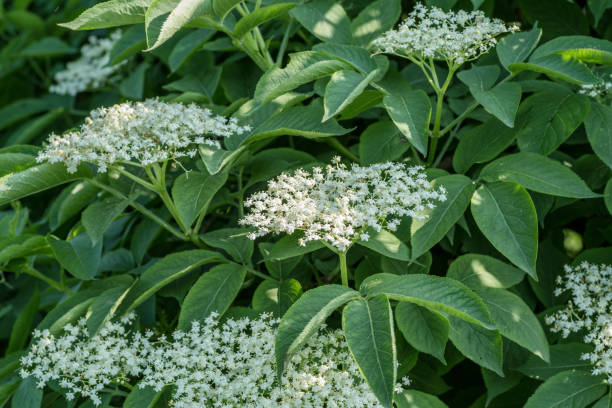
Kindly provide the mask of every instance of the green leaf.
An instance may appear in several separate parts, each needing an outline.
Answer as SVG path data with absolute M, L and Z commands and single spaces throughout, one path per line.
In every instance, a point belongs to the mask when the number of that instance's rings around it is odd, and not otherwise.
M 399 329 L 408 343 L 419 351 L 432 355 L 445 364 L 447 363 L 444 356 L 449 330 L 449 322 L 444 316 L 412 303 L 408 302 L 399 302 L 395 310 L 395 320 Z
M 332 284 L 311 289 L 299 298 L 289 309 L 280 321 L 275 340 L 275 350 L 278 378 L 280 382 L 285 363 L 291 354 L 305 344 L 311 335 L 315 333 L 332 312 L 346 303 L 361 296 L 358 291 L 343 286 Z
M 24 258 L 34 255 L 51 255 L 47 241 L 45 237 L 38 235 L 22 234 L 12 238 L 7 238 L 0 241 L 1 246 L 0 253 L 0 263 L 6 263 L 14 259 Z
M 371 3 L 357 15 L 357 17 L 352 21 L 351 26 L 352 36 L 356 45 L 363 46 L 367 46 L 375 39 L 394 26 L 401 14 L 401 2 L 398 0 L 378 0 Z
M 536 24 L 530 31 L 518 32 L 503 37 L 498 43 L 496 47 L 496 51 L 502 66 L 509 70 L 509 66 L 515 63 L 523 62 L 536 47 L 542 35 L 542 31 Z
M 342 44 L 326 43 L 315 44 L 312 51 L 317 51 L 346 63 L 352 66 L 363 74 L 367 74 L 376 69 L 377 69 L 377 65 L 375 64 L 371 53 L 361 47 Z
M 605 396 L 592 406 L 592 408 L 612 408 L 612 394 L 610 393 L 606 396 Z
M 209 14 L 212 10 L 212 0 L 154 0 L 146 11 L 145 18 L 145 26 L 147 43 L 148 49 L 145 51 L 150 51 L 156 48 L 168 40 L 195 17 L 204 14 Z
M 531 23 L 539 22 L 542 26 L 544 39 L 548 39 L 570 34 L 588 34 L 589 28 L 589 23 L 581 7 L 574 2 L 559 2 L 556 0 L 541 0 L 536 2 L 529 0 L 518 0 L 519 7 L 525 18 Z
M 303 233 L 297 232 L 291 235 L 287 235 L 278 240 L 271 249 L 266 258 L 272 260 L 281 260 L 303 255 L 325 247 L 325 245 L 320 241 L 309 241 L 303 246 L 299 244 L 299 240 L 303 237 Z
M 410 147 L 409 143 L 403 137 L 397 126 L 390 121 L 386 120 L 380 120 L 368 126 L 364 132 L 360 135 L 359 152 L 360 161 L 362 165 L 368 165 L 376 163 L 383 163 L 399 159 Z
M 356 361 L 360 371 L 367 381 L 372 391 L 376 396 L 383 407 L 392 408 L 393 404 L 393 394 L 397 376 L 396 365 L 396 354 L 393 323 L 393 317 L 388 298 L 383 294 L 366 299 L 353 300 L 346 305 L 343 311 L 342 324 L 345 337 L 349 348 Z
M 131 73 L 120 82 L 118 87 L 120 94 L 126 98 L 140 100 L 143 98 L 145 89 L 145 81 L 146 71 L 148 70 L 149 66 L 147 62 L 143 62 L 136 67 Z
M 82 280 L 91 280 L 98 272 L 98 268 L 100 263 L 102 250 L 102 242 L 98 242 L 95 246 L 86 233 L 81 233 L 68 241 L 61 240 L 53 236 L 49 236 L 47 240 L 58 262 L 69 272 L 74 276 Z
M 474 183 L 466 176 L 455 174 L 456 175 L 443 176 L 434 180 L 432 184 L 436 189 L 442 186 L 447 190 L 447 201 L 439 202 L 434 209 L 427 209 L 421 214 L 427 218 L 421 219 L 413 219 L 411 226 L 411 235 L 412 257 L 414 259 L 420 256 L 442 240 L 449 230 L 459 219 L 463 215 L 469 204 L 475 189 Z
M 29 376 L 21 381 L 12 399 L 11 406 L 13 408 L 40 408 L 42 405 L 43 393 L 43 389 L 37 386 L 37 379 L 33 376 Z
M 422 90 L 418 90 L 398 95 L 389 95 L 384 97 L 383 103 L 389 115 L 397 127 L 413 146 L 423 155 L 427 155 L 428 128 L 431 115 L 431 103 L 429 97 Z
M 454 279 L 464 284 L 473 290 L 477 290 L 483 288 L 508 288 L 517 284 L 523 280 L 524 276 L 524 272 L 497 259 L 486 255 L 476 254 L 466 254 L 459 257 L 454 261 L 450 265 L 446 276 Z
M 212 6 L 215 13 L 220 20 L 223 21 L 229 12 L 241 2 L 241 0 L 213 0 Z
M 612 65 L 612 42 L 606 40 L 587 36 L 578 35 L 574 36 L 564 36 L 556 38 L 540 46 L 534 53 L 532 57 L 534 59 L 553 54 L 558 54 L 567 57 L 573 57 L 583 62 L 597 64 L 608 65 Z
M 89 336 L 95 335 L 103 326 L 107 322 L 111 319 L 121 303 L 131 284 L 131 280 L 122 285 L 108 289 L 96 297 L 91 304 L 87 313 L 87 329 Z
M 503 345 L 502 338 L 497 330 L 489 330 L 456 318 L 449 315 L 450 328 L 449 333 L 449 338 L 458 350 L 464 355 L 481 366 L 490 370 L 503 377 L 502 363 L 503 357 Z
M 20 56 L 28 58 L 29 57 L 40 58 L 53 57 L 57 57 L 76 53 L 76 49 L 56 37 L 46 37 L 31 44 L 21 51 Z
M 537 254 L 538 238 L 538 230 L 537 217 L 534 205 L 527 191 L 518 184 L 503 182 L 498 182 L 480 186 L 472 196 L 471 211 L 478 227 L 493 246 L 517 266 L 536 279 L 535 266 Z
M 297 5 L 296 3 L 278 3 L 262 7 L 255 10 L 240 19 L 236 24 L 233 31 L 234 37 L 241 38 L 256 27 L 268 21 L 279 17 L 287 13 Z
M 32 325 L 40 304 L 40 296 L 37 288 L 34 293 L 18 316 L 12 328 L 8 345 L 5 352 L 5 356 L 11 353 L 23 349 L 30 334 Z
M 397 408 L 448 408 L 448 406 L 441 401 L 438 397 L 416 390 L 411 389 L 403 391 L 401 394 L 396 394 L 395 401 Z
M 536 153 L 523 152 L 504 156 L 488 164 L 481 172 L 481 177 L 488 182 L 503 181 L 517 183 L 530 190 L 550 195 L 573 198 L 592 198 L 601 196 L 591 191 L 584 181 L 567 167 L 557 161 Z
M 93 244 L 96 245 L 102 238 L 105 232 L 111 224 L 127 207 L 131 200 L 121 198 L 111 197 L 101 201 L 89 205 L 83 212 L 81 218 L 82 223 Z
M 361 285 L 360 290 L 364 295 L 373 296 L 379 294 L 385 294 L 393 300 L 406 301 L 422 306 L 436 312 L 451 316 L 455 316 L 459 318 L 483 327 L 492 328 L 493 324 L 490 316 L 482 299 L 464 285 L 452 279 L 441 277 L 421 274 L 399 275 L 383 274 L 370 275 Z
M 57 95 L 48 95 L 48 96 L 35 99 L 32 98 L 20 99 L 4 106 L 0 110 L 0 130 L 4 129 L 24 119 L 33 115 L 51 110 L 55 107 L 60 106 L 65 106 L 67 102 L 66 97 Z
M 0 406 L 4 406 L 15 392 L 18 387 L 20 383 L 19 379 L 17 377 L 13 377 L 11 380 L 4 383 L 0 386 Z
M 248 229 L 238 228 L 222 228 L 199 235 L 204 243 L 212 247 L 223 249 L 235 260 L 240 263 L 245 264 L 249 263 L 254 249 L 254 242 L 247 237 Z
M 148 386 L 144 388 L 140 388 L 140 386 L 135 386 L 128 395 L 125 400 L 123 404 L 123 408 L 154 408 L 157 402 L 160 398 L 163 392 L 164 391 L 155 391 L 154 387 Z
M 484 91 L 477 91 L 470 88 L 475 99 L 482 105 L 485 110 L 497 118 L 510 128 L 514 127 L 515 118 L 521 98 L 522 92 L 521 87 L 518 83 L 512 82 L 510 83 L 501 83 L 490 90 Z
M 458 172 L 465 173 L 473 164 L 486 162 L 496 157 L 510 146 L 516 137 L 516 131 L 503 124 L 500 120 L 493 118 L 469 130 L 461 136 L 453 157 L 453 168 Z
M 101 2 L 86 10 L 75 19 L 69 22 L 58 25 L 74 30 L 89 30 L 114 27 L 125 25 L 142 23 L 145 18 L 145 14 L 152 0 L 111 0 L 109 1 Z
M 6 146 L 30 143 L 34 139 L 40 136 L 44 130 L 48 128 L 53 124 L 61 117 L 66 115 L 67 111 L 66 107 L 59 107 L 48 112 L 31 120 L 26 122 L 8 137 L 5 141 Z
M 560 373 L 550 378 L 543 383 L 529 399 L 524 407 L 527 408 L 559 408 L 563 407 L 582 408 L 586 407 L 591 403 L 597 400 L 606 392 L 607 388 L 602 379 L 585 372 L 568 370 Z
M 215 266 L 201 276 L 191 288 L 184 299 L 179 317 L 178 330 L 189 331 L 193 322 L 196 321 L 202 323 L 213 311 L 222 316 L 230 306 L 238 294 L 241 288 L 246 275 L 246 267 L 237 264 L 229 263 Z
M 302 85 L 332 74 L 337 71 L 347 69 L 347 64 L 332 58 L 320 52 L 312 51 L 301 52 L 290 54 L 290 60 L 285 68 L 273 67 L 262 76 L 257 84 L 254 97 L 258 101 L 263 104 Z
M 60 202 L 56 211 L 52 210 L 49 219 L 49 224 L 52 230 L 56 229 L 74 216 L 78 214 L 96 197 L 99 189 L 87 181 L 80 181 L 67 186 L 62 193 L 58 199 Z M 64 197 L 64 191 L 67 193 Z
M 371 228 L 366 231 L 369 235 L 369 239 L 367 241 L 359 240 L 355 242 L 359 245 L 368 248 L 380 254 L 390 258 L 405 261 L 411 261 L 410 252 L 409 248 L 391 232 L 385 230 L 377 231 Z
M 346 44 L 350 44 L 352 40 L 350 21 L 344 9 L 339 3 L 329 0 L 315 0 L 313 2 L 302 4 L 291 10 L 290 15 L 294 18 L 311 33 L 321 41 L 325 41 Z
M 117 313 L 119 316 L 137 307 L 163 287 L 168 284 L 184 276 L 194 269 L 206 264 L 213 263 L 224 262 L 225 260 L 219 253 L 205 250 L 189 250 L 185 251 L 172 253 L 166 256 L 144 271 L 140 277 L 134 284 L 126 296 Z
M 524 101 L 519 109 L 517 129 L 518 135 L 518 145 L 521 151 L 528 151 L 548 155 L 559 147 L 564 141 L 568 139 L 583 121 L 589 112 L 590 104 L 588 97 L 581 95 L 576 95 L 567 91 L 551 90 L 537 93 L 531 96 Z
M 512 389 L 518 385 L 523 378 L 520 373 L 513 371 L 506 372 L 504 378 L 485 368 L 481 368 L 482 377 L 487 389 L 487 396 L 485 406 L 488 406 L 496 397 Z
M 301 168 L 312 163 L 316 163 L 317 159 L 313 156 L 307 153 L 290 148 L 279 147 L 281 148 L 268 148 L 254 155 L 250 160 L 245 169 L 251 175 L 247 184 L 248 187 L 260 182 L 269 180 L 283 172 L 288 172 L 298 168 Z
M 588 140 L 596 155 L 612 169 L 612 137 L 610 137 L 610 130 L 612 127 L 612 107 L 595 102 L 591 102 L 591 109 L 585 119 L 584 123 Z
M 545 361 L 550 361 L 548 341 L 545 334 L 538 320 L 530 309 L 520 297 L 504 289 L 494 288 L 482 288 L 477 290 L 477 294 L 481 296 L 487 307 L 498 329 L 502 335 L 528 350 Z
M 605 187 L 604 194 L 604 202 L 609 213 L 612 214 L 612 178 L 610 179 L 609 179 Z
M 143 50 L 146 46 L 146 36 L 144 28 L 142 25 L 137 25 L 131 27 L 124 31 L 121 37 L 114 45 L 110 52 L 109 60 L 109 65 L 114 65 L 125 60 Z
M 545 380 L 567 370 L 580 370 L 586 372 L 590 372 L 591 368 L 590 362 L 581 358 L 583 354 L 592 352 L 592 346 L 581 343 L 567 343 L 563 344 L 555 344 L 550 346 L 550 362 L 546 362 L 534 355 L 530 355 L 528 359 L 516 369 L 521 373 L 529 377 L 541 380 Z
M 222 68 L 220 67 L 212 67 L 186 76 L 163 86 L 164 89 L 173 91 L 198 93 L 206 96 L 210 100 L 212 100 L 213 95 L 217 88 L 220 80 Z
M 333 73 L 330 80 L 327 85 L 324 98 L 324 104 L 325 112 L 322 121 L 324 122 L 342 111 L 362 93 L 378 71 L 372 71 L 366 76 L 351 70 L 342 70 Z
M 168 58 L 168 64 L 171 72 L 175 72 L 181 68 L 186 61 L 198 51 L 201 49 L 202 45 L 210 39 L 215 33 L 215 31 L 211 29 L 199 29 L 191 32 L 179 40 L 174 47 Z
M 597 78 L 593 74 L 590 69 L 576 58 L 568 55 L 551 54 L 542 57 L 532 58 L 527 62 L 512 63 L 508 68 L 513 74 L 517 74 L 523 71 L 528 70 L 545 74 L 550 77 L 563 80 L 572 83 L 581 85 L 584 84 L 591 84 L 597 82 Z
M 291 278 L 280 281 L 265 280 L 258 286 L 253 295 L 252 303 L 253 309 L 259 312 L 266 312 L 273 313 L 274 316 L 281 317 L 285 314 L 292 304 L 294 304 L 302 294 L 302 285 L 296 280 Z
M 62 163 L 43 163 L 29 167 L 24 170 L 12 172 L 0 177 L 0 206 L 10 202 L 71 181 L 79 179 L 92 177 L 92 169 L 86 165 L 81 165 L 75 173 L 67 173 L 66 166 Z
M 204 171 L 192 171 L 190 172 L 181 174 L 175 181 L 172 188 L 172 197 L 181 221 L 186 228 L 189 228 L 200 214 L 206 213 L 207 209 L 215 195 L 225 183 L 229 174 L 225 171 L 212 175 Z
M 472 92 L 477 91 L 486 91 L 492 88 L 500 74 L 500 68 L 496 65 L 488 65 L 484 66 L 474 66 L 468 70 L 461 71 L 456 75 L 463 83 L 469 87 Z
M 594 17 L 594 22 L 596 26 L 606 10 L 612 7 L 612 3 L 608 0 L 588 0 L 588 5 Z

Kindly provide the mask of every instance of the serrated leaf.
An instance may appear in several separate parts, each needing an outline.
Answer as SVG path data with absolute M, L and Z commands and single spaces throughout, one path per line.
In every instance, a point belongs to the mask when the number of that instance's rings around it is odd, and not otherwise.
M 220 20 L 223 21 L 227 15 L 235 6 L 239 4 L 243 0 L 213 0 L 213 9 L 215 13 Z
M 389 115 L 397 127 L 413 146 L 423 155 L 427 155 L 428 128 L 431 115 L 431 103 L 428 96 L 420 90 L 400 94 L 384 96 L 383 103 Z
M 180 69 L 187 60 L 194 54 L 201 49 L 202 45 L 210 39 L 215 33 L 215 31 L 211 29 L 199 29 L 191 32 L 179 40 L 174 47 L 168 58 L 168 62 L 171 72 L 175 72 Z
M 125 60 L 143 50 L 146 46 L 146 36 L 144 28 L 141 24 L 136 26 L 133 26 L 124 31 L 121 37 L 115 43 L 110 52 L 109 59 L 109 64 L 114 65 Z
M 233 35 L 237 38 L 240 38 L 247 34 L 251 30 L 267 21 L 277 18 L 287 13 L 297 5 L 296 3 L 277 3 L 262 7 L 257 9 L 243 17 L 238 21 L 234 27 Z
M 446 344 L 448 339 L 449 323 L 447 319 L 441 315 L 425 308 L 409 302 L 399 302 L 395 310 L 395 319 L 397 326 L 408 343 L 419 351 L 429 354 L 435 357 L 444 364 L 446 363 L 444 355 Z
M 387 257 L 403 261 L 411 261 L 410 252 L 409 248 L 391 232 L 385 230 L 377 231 L 371 228 L 366 231 L 369 236 L 368 241 L 359 240 L 355 242 L 359 245 L 365 247 Z
M 75 19 L 69 22 L 58 25 L 74 30 L 89 30 L 114 27 L 131 24 L 136 24 L 144 22 L 147 9 L 153 0 L 111 0 L 109 1 L 101 2 L 86 10 Z
M 372 2 L 357 15 L 353 20 L 351 24 L 351 30 L 355 45 L 363 46 L 367 46 L 376 38 L 386 31 L 392 29 L 400 16 L 401 12 L 401 2 L 398 0 L 378 0 Z
M 378 68 L 377 67 L 371 53 L 361 47 L 345 44 L 325 43 L 315 44 L 312 51 L 318 51 L 326 55 L 337 59 L 351 65 L 365 75 Z
M 111 197 L 104 200 L 92 204 L 83 211 L 81 218 L 83 225 L 93 244 L 96 245 L 102 238 L 106 230 L 111 224 L 127 207 L 130 204 L 131 200 L 121 198 Z
M 522 92 L 521 87 L 518 83 L 513 82 L 509 83 L 501 83 L 489 90 L 485 91 L 471 91 L 474 98 L 482 105 L 485 110 L 497 118 L 510 128 L 514 127 L 515 118 L 521 98 Z
M 532 58 L 536 59 L 547 55 L 556 54 L 568 57 L 572 57 L 584 62 L 611 66 L 612 62 L 612 42 L 605 39 L 601 39 L 582 35 L 576 35 L 574 36 L 562 36 L 551 40 L 539 47 L 534 53 Z
M 585 119 L 584 123 L 588 140 L 596 155 L 612 169 L 612 137 L 610 137 L 610 130 L 612 127 L 612 107 L 595 102 L 591 102 L 591 109 Z
M 478 254 L 466 254 L 459 257 L 454 261 L 450 265 L 446 276 L 454 279 L 464 284 L 474 290 L 487 287 L 492 288 L 508 288 L 517 284 L 523 280 L 524 276 L 524 272 L 497 259 L 486 255 Z
M 102 245 L 100 240 L 95 246 L 86 233 L 82 232 L 68 241 L 61 240 L 53 236 L 49 236 L 47 240 L 58 262 L 69 272 L 74 276 L 82 280 L 91 280 L 96 276 L 101 259 Z
M 147 43 L 148 49 L 145 51 L 150 51 L 158 47 L 169 39 L 194 18 L 200 15 L 209 14 L 212 9 L 211 0 L 153 0 L 146 12 L 145 17 L 145 26 Z
M 200 237 L 204 243 L 212 247 L 225 250 L 233 259 L 242 264 L 246 264 L 250 261 L 254 248 L 254 242 L 247 237 L 248 229 L 238 228 L 221 228 L 201 234 Z
M 530 355 L 526 361 L 515 369 L 528 377 L 540 380 L 545 380 L 567 370 L 578 370 L 590 372 L 591 366 L 590 362 L 581 358 L 583 354 L 592 352 L 592 346 L 581 343 L 565 343 L 563 344 L 555 344 L 550 346 L 550 361 L 546 362 L 540 358 L 534 355 Z
M 464 355 L 479 365 L 492 371 L 503 377 L 502 360 L 503 362 L 503 344 L 501 334 L 496 330 L 489 330 L 479 326 L 464 321 L 449 315 L 450 328 L 449 333 L 449 338 L 457 349 Z
M 560 79 L 572 83 L 581 85 L 586 84 L 592 84 L 598 81 L 591 70 L 579 60 L 569 55 L 565 56 L 557 54 L 551 54 L 536 58 L 532 58 L 527 62 L 520 62 L 511 64 L 508 68 L 514 75 L 526 70 L 542 73 L 552 78 Z
M 502 65 L 507 69 L 514 63 L 523 62 L 536 47 L 541 37 L 542 31 L 536 24 L 530 31 L 513 33 L 502 38 L 498 43 L 496 47 L 497 54 Z
M 324 98 L 324 106 L 325 112 L 322 121 L 324 122 L 341 112 L 362 93 L 378 71 L 371 71 L 367 76 L 350 70 L 342 70 L 333 73 L 330 80 L 327 85 Z
M 282 260 L 306 254 L 325 247 L 325 245 L 320 241 L 308 241 L 305 246 L 298 243 L 304 234 L 297 232 L 291 235 L 287 235 L 278 240 L 270 250 L 266 258 L 272 260 Z
M 281 317 L 285 314 L 291 305 L 296 302 L 298 298 L 302 295 L 302 289 L 301 284 L 296 280 L 291 278 L 280 281 L 265 280 L 256 288 L 252 301 L 253 309 L 259 312 L 264 312 L 273 313 L 274 316 Z
M 316 0 L 311 2 L 299 5 L 290 11 L 290 15 L 294 17 L 303 26 L 316 37 L 322 41 L 332 42 L 346 44 L 350 44 L 352 40 L 350 21 L 344 9 L 339 3 L 329 0 Z
M 368 165 L 376 163 L 383 163 L 399 159 L 410 147 L 397 127 L 391 121 L 385 120 L 380 120 L 368 126 L 364 132 L 360 135 L 359 152 L 360 161 L 362 165 Z
M 606 392 L 607 388 L 601 377 L 592 376 L 591 374 L 580 371 L 573 371 L 569 370 L 560 373 L 550 378 L 543 383 L 529 399 L 524 407 L 527 408 L 559 408 L 563 407 L 584 408 L 601 397 Z
M 175 181 L 172 188 L 172 197 L 175 203 L 177 211 L 182 222 L 186 228 L 190 228 L 193 223 L 200 214 L 206 211 L 214 196 L 225 183 L 228 175 L 227 172 L 222 172 L 212 175 L 203 171 L 192 171 L 180 175 Z

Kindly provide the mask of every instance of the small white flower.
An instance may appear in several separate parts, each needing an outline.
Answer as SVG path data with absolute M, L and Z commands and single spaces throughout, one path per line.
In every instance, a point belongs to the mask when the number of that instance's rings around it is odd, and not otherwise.
M 420 166 L 409 167 L 401 163 L 386 162 L 365 167 L 353 165 L 349 169 L 336 158 L 333 163 L 325 168 L 315 167 L 309 172 L 299 169 L 292 175 L 282 174 L 268 183 L 268 189 L 254 194 L 243 204 L 251 210 L 239 223 L 254 226 L 257 230 L 249 235 L 251 239 L 265 235 L 270 232 L 290 234 L 299 230 L 305 233 L 298 244 L 303 245 L 310 241 L 322 240 L 342 251 L 359 238 L 365 241 L 370 237 L 365 230 L 370 227 L 377 231 L 386 228 L 394 231 L 399 224 L 401 217 L 424 218 L 424 207 L 433 208 L 435 201 L 445 201 L 446 195 L 442 188 L 434 190 Z
M 385 53 L 396 53 L 401 55 L 412 56 L 418 59 L 432 58 L 445 60 L 459 64 L 475 59 L 497 44 L 496 36 L 508 32 L 518 31 L 517 25 L 506 25 L 502 20 L 487 18 L 483 12 L 478 10 L 467 12 L 463 10 L 446 12 L 436 7 L 427 7 L 419 3 L 398 28 L 387 32 L 373 42 L 374 47 Z

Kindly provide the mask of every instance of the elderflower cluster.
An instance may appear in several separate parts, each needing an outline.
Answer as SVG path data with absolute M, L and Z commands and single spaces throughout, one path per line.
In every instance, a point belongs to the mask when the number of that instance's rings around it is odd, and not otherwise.
M 485 53 L 496 44 L 496 37 L 502 33 L 518 31 L 518 27 L 514 25 L 506 25 L 502 20 L 487 18 L 483 12 L 478 10 L 467 12 L 463 10 L 446 12 L 436 7 L 427 7 L 419 3 L 397 29 L 388 31 L 373 42 L 374 47 L 385 53 L 395 53 L 408 56 L 413 56 L 419 59 L 428 58 L 442 59 L 459 64 L 472 60 Z
M 21 359 L 22 368 L 20 373 L 22 377 L 34 376 L 38 381 L 38 387 L 43 388 L 49 381 L 57 381 L 66 391 L 66 397 L 68 401 L 81 397 L 90 398 L 95 405 L 101 404 L 100 393 L 108 384 L 126 381 L 127 377 L 139 373 L 141 369 L 138 358 L 127 336 L 126 326 L 134 320 L 135 314 L 130 314 L 121 319 L 119 323 L 109 322 L 94 336 L 89 337 L 86 318 L 81 318 L 76 325 L 67 324 L 64 328 L 65 334 L 57 339 L 47 330 L 35 330 L 31 351 Z
M 405 216 L 421 219 L 425 217 L 422 212 L 435 207 L 434 202 L 446 200 L 446 190 L 442 187 L 434 191 L 421 166 L 408 167 L 401 163 L 390 162 L 363 167 L 355 165 L 348 169 L 336 156 L 333 165 L 328 165 L 325 169 L 314 167 L 311 173 L 301 169 L 297 170 L 293 175 L 283 174 L 268 183 L 268 189 L 254 194 L 243 204 L 250 209 L 250 213 L 240 220 L 240 224 L 253 226 L 257 229 L 248 236 L 253 240 L 270 232 L 291 234 L 297 231 L 304 231 L 304 236 L 300 240 L 300 246 L 310 241 L 323 240 L 343 252 L 357 239 L 367 241 L 369 237 L 366 231 L 369 226 L 379 232 L 383 228 L 394 231 L 400 223 L 400 218 Z
M 116 30 L 107 38 L 99 38 L 95 36 L 90 36 L 87 43 L 81 49 L 81 54 L 80 58 L 74 61 L 67 63 L 65 69 L 55 74 L 54 78 L 56 83 L 49 88 L 49 91 L 56 94 L 69 95 L 75 96 L 79 93 L 94 88 L 99 88 L 110 82 L 116 81 L 118 76 L 113 76 L 126 61 L 113 65 L 108 65 L 110 61 L 110 53 L 115 44 L 121 37 L 121 30 Z
M 593 375 L 602 375 L 607 376 L 607 381 L 612 385 L 612 266 L 604 265 L 594 265 L 584 262 L 576 267 L 565 266 L 565 277 L 558 277 L 557 282 L 558 286 L 555 292 L 556 297 L 565 292 L 571 293 L 571 299 L 566 308 L 556 312 L 546 318 L 546 323 L 551 325 L 551 331 L 561 333 L 564 338 L 573 332 L 585 331 L 584 342 L 594 346 L 593 352 L 583 354 L 582 359 L 590 361 L 594 367 L 592 371 Z
M 36 334 L 34 344 L 29 354 L 22 358 L 22 377 L 33 375 L 41 388 L 51 380 L 57 380 L 67 392 L 67 398 L 83 397 L 90 398 L 95 405 L 101 404 L 100 391 L 110 383 L 137 383 L 142 388 L 149 386 L 160 392 L 165 386 L 172 386 L 171 406 L 177 408 L 221 407 L 279 408 L 325 407 L 348 408 L 382 408 L 360 373 L 341 331 L 322 328 L 298 351 L 287 362 L 281 386 L 277 385 L 274 349 L 277 321 L 265 314 L 257 319 L 229 319 L 220 325 L 217 314 L 213 313 L 201 324 L 194 322 L 189 332 L 175 331 L 171 337 L 161 336 L 156 338 L 150 330 L 144 334 L 127 331 L 124 326 L 132 321 L 134 316 L 130 315 L 120 323 L 106 323 L 100 333 L 90 338 L 86 337 L 86 323 L 84 319 L 76 326 L 67 326 L 65 335 L 57 339 L 47 332 Z M 402 385 L 396 384 L 396 391 L 401 393 Z M 410 384 L 405 377 L 402 384 Z
M 37 161 L 61 162 L 65 163 L 69 172 L 75 172 L 80 163 L 87 162 L 97 165 L 100 172 L 105 172 L 108 166 L 120 161 L 135 162 L 145 166 L 155 163 L 187 156 L 192 157 L 196 154 L 195 145 L 204 144 L 219 146 L 219 142 L 203 135 L 226 137 L 235 134 L 241 134 L 250 130 L 249 126 L 239 126 L 235 118 L 230 119 L 212 114 L 210 110 L 201 108 L 195 104 L 167 103 L 154 99 L 149 99 L 142 102 L 128 102 L 105 108 L 94 109 L 78 130 L 68 132 L 62 135 L 53 134 L 49 137 L 47 146 L 38 154 Z
M 600 100 L 608 98 L 612 92 L 612 82 L 606 80 L 602 78 L 600 81 L 593 84 L 589 84 L 581 85 L 578 90 L 578 94 L 586 95 L 595 99 Z M 608 77 L 612 79 L 612 74 Z

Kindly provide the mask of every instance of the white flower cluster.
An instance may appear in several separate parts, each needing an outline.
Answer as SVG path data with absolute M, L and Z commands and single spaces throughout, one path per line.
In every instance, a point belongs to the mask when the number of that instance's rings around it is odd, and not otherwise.
M 154 163 L 187 156 L 192 157 L 197 153 L 194 145 L 203 144 L 219 146 L 219 141 L 203 136 L 208 135 L 224 137 L 249 131 L 251 127 L 238 125 L 237 120 L 213 115 L 210 110 L 201 108 L 195 104 L 167 103 L 154 99 L 149 99 L 142 102 L 128 102 L 105 108 L 99 108 L 92 111 L 78 130 L 59 135 L 52 134 L 48 140 L 48 144 L 37 157 L 37 161 L 60 162 L 65 163 L 69 172 L 75 172 L 80 163 L 87 162 L 97 165 L 100 172 L 105 172 L 108 166 L 120 161 L 135 162 L 145 166 Z
M 32 350 L 21 359 L 22 367 L 20 374 L 23 378 L 33 375 L 38 381 L 38 387 L 42 388 L 50 381 L 58 381 L 59 385 L 67 390 L 66 397 L 69 401 L 79 396 L 90 398 L 96 406 L 101 403 L 99 394 L 108 384 L 126 381 L 127 377 L 139 373 L 141 369 L 139 360 L 127 336 L 126 326 L 134 320 L 135 314 L 125 316 L 119 323 L 108 322 L 93 338 L 88 336 L 86 318 L 81 318 L 76 325 L 67 324 L 64 328 L 65 334 L 57 339 L 47 330 L 34 332 Z
M 129 332 L 124 326 L 132 321 L 133 315 L 126 318 L 121 324 L 107 323 L 99 334 L 87 339 L 84 319 L 76 326 L 67 326 L 64 337 L 56 338 L 47 332 L 36 334 L 35 342 L 29 354 L 22 358 L 22 376 L 34 375 L 42 388 L 49 380 L 59 380 L 60 385 L 68 390 L 68 399 L 78 396 L 91 398 L 95 405 L 100 405 L 100 391 L 112 382 L 126 384 L 126 378 L 139 382 L 140 387 L 150 386 L 159 391 L 166 386 L 173 385 L 172 406 L 178 408 L 220 407 L 271 408 L 335 407 L 340 408 L 380 408 L 378 401 L 361 375 L 340 330 L 330 331 L 322 327 L 288 362 L 281 387 L 277 386 L 274 347 L 277 322 L 265 314 L 255 320 L 244 318 L 237 320 L 229 319 L 220 326 L 217 314 L 212 314 L 202 325 L 194 322 L 189 332 L 175 331 L 171 338 L 157 338 L 149 331 L 143 335 Z M 395 391 L 401 392 L 402 386 L 398 384 Z
M 612 82 L 601 79 L 602 80 L 593 84 L 586 84 L 581 86 L 578 90 L 578 94 L 586 95 L 593 98 L 600 99 L 605 99 L 611 95 L 612 91 Z M 612 78 L 612 75 L 609 76 Z
M 573 268 L 569 266 L 565 267 L 565 277 L 558 277 L 557 284 L 556 297 L 565 292 L 571 293 L 571 299 L 566 308 L 556 312 L 546 318 L 546 323 L 551 325 L 551 331 L 561 333 L 563 337 L 567 337 L 570 333 L 582 331 L 586 333 L 584 337 L 585 342 L 594 346 L 593 352 L 584 354 L 582 358 L 591 362 L 594 367 L 592 371 L 593 375 L 602 375 L 607 376 L 608 383 L 612 384 L 612 266 L 604 265 L 594 265 L 584 262 Z
M 322 240 L 342 251 L 346 250 L 358 238 L 366 242 L 369 237 L 366 230 L 369 226 L 379 232 L 383 228 L 395 231 L 400 222 L 400 218 L 406 216 L 423 219 L 422 210 L 435 207 L 434 201 L 444 201 L 447 193 L 443 187 L 433 190 L 421 166 L 408 167 L 403 164 L 390 162 L 363 167 L 356 165 L 349 168 L 340 163 L 340 157 L 335 157 L 333 166 L 329 165 L 324 169 L 314 166 L 312 173 L 299 169 L 293 175 L 283 174 L 268 183 L 268 189 L 254 194 L 244 203 L 251 211 L 239 222 L 244 225 L 251 225 L 257 229 L 248 236 L 253 239 L 271 232 L 292 234 L 296 231 L 305 231 L 299 245 L 306 245 L 307 241 Z
M 99 88 L 110 82 L 116 81 L 118 77 L 113 75 L 126 61 L 113 65 L 108 65 L 110 61 L 110 53 L 115 44 L 121 37 L 121 30 L 116 30 L 107 38 L 99 38 L 95 36 L 90 36 L 87 44 L 83 45 L 80 58 L 74 61 L 67 63 L 65 69 L 55 74 L 54 78 L 56 83 L 49 88 L 49 91 L 56 94 L 69 95 L 74 96 L 81 92 L 91 89 Z
M 402 55 L 413 56 L 419 59 L 428 58 L 442 59 L 459 64 L 475 59 L 487 51 L 496 44 L 496 36 L 508 32 L 518 31 L 517 25 L 507 25 L 501 20 L 487 18 L 483 12 L 478 10 L 467 12 L 463 10 L 446 12 L 436 7 L 427 7 L 419 3 L 397 29 L 388 31 L 373 42 L 374 47 L 386 53 L 396 53 Z

